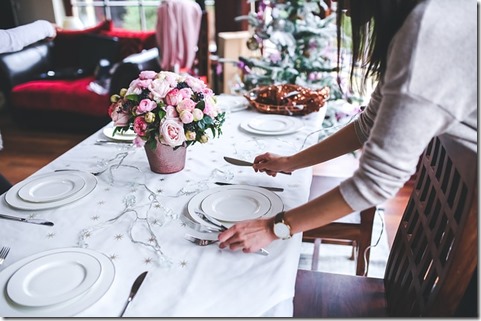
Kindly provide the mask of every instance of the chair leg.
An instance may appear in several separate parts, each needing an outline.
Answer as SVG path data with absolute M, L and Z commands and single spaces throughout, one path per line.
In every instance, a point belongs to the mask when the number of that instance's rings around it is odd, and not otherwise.
M 376 211 L 376 207 L 371 207 L 361 212 L 361 230 L 366 232 L 362 233 L 359 239 L 357 254 L 357 260 L 356 275 L 361 275 L 359 276 L 367 275 L 369 264 L 370 250 L 366 252 L 366 249 L 371 245 L 372 229 L 374 218 Z M 366 262 L 364 259 L 365 252 L 366 254 Z
M 320 245 L 322 241 L 320 238 L 316 238 L 314 242 L 314 247 L 312 259 L 311 270 L 316 271 L 318 270 L 318 266 L 320 250 Z

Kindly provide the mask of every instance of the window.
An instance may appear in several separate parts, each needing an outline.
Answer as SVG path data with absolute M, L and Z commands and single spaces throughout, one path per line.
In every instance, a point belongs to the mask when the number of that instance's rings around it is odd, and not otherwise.
M 151 30 L 155 29 L 157 17 L 157 9 L 161 0 L 75 0 L 71 0 L 73 15 L 79 17 L 85 26 L 92 26 L 106 19 L 112 20 L 115 27 L 130 30 Z

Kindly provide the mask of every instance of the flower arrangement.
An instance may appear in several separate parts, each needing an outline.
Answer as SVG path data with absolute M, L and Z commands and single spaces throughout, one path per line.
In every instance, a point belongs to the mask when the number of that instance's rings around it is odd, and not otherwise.
M 206 143 L 209 139 L 207 133 L 209 128 L 214 138 L 222 134 L 221 128 L 225 119 L 225 113 L 218 109 L 213 91 L 207 87 L 203 81 L 190 75 L 180 75 L 172 72 L 162 71 L 158 73 L 154 71 L 142 71 L 137 79 L 133 80 L 127 89 L 123 88 L 119 94 L 112 95 L 108 112 L 115 125 L 114 134 L 118 131 L 122 133 L 130 129 L 136 133 L 134 144 L 139 147 L 147 145 L 154 150 L 159 143 L 176 148 L 184 145 L 188 146 L 197 142 Z

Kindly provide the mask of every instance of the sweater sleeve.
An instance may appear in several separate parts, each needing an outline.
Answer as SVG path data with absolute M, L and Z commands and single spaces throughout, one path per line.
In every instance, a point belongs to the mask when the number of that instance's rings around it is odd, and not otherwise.
M 56 34 L 56 30 L 50 22 L 43 20 L 38 20 L 38 21 L 10 29 L 4 30 L 0 30 L 0 53 L 2 53 L 18 51 L 31 44 L 43 39 L 50 37 L 54 37 Z
M 470 10 L 467 6 L 454 6 L 447 0 L 423 1 L 417 6 L 393 40 L 388 54 L 387 69 L 383 79 L 372 97 L 373 101 L 357 121 L 355 128 L 360 141 L 365 141 L 358 169 L 351 177 L 341 183 L 340 190 L 343 197 L 353 210 L 358 211 L 381 203 L 394 196 L 415 171 L 420 155 L 434 136 L 447 135 L 454 139 L 465 142 L 475 149 L 477 141 L 476 96 L 477 88 L 475 64 L 476 66 L 476 55 L 465 55 L 465 51 L 476 53 L 476 45 L 475 37 L 466 37 L 476 33 L 475 15 L 469 14 Z M 455 28 L 444 28 L 439 19 L 447 7 L 450 9 L 459 26 Z M 457 64 L 454 71 L 446 77 L 445 67 L 456 60 Z M 452 97 L 455 92 L 462 92 L 462 96 L 453 101 Z M 462 56 L 462 60 L 455 59 Z

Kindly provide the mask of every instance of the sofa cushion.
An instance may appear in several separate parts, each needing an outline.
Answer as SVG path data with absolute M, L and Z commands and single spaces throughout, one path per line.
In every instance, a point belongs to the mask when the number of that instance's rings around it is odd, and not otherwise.
M 57 36 L 54 38 L 53 59 L 55 63 L 55 68 L 76 67 L 80 66 L 80 55 L 79 53 L 85 45 L 83 40 L 86 35 L 98 35 L 103 31 L 110 30 L 112 26 L 112 22 L 110 20 L 106 20 L 93 27 L 82 30 L 68 31 L 70 30 L 61 30 L 57 32 Z
M 43 80 L 27 82 L 14 87 L 11 96 L 12 102 L 17 111 L 23 110 L 26 111 L 25 116 L 29 118 L 28 111 L 66 111 L 74 113 L 99 117 L 107 116 L 107 110 L 109 103 L 109 95 L 99 95 L 87 89 L 90 82 L 94 81 L 94 76 L 73 80 Z

